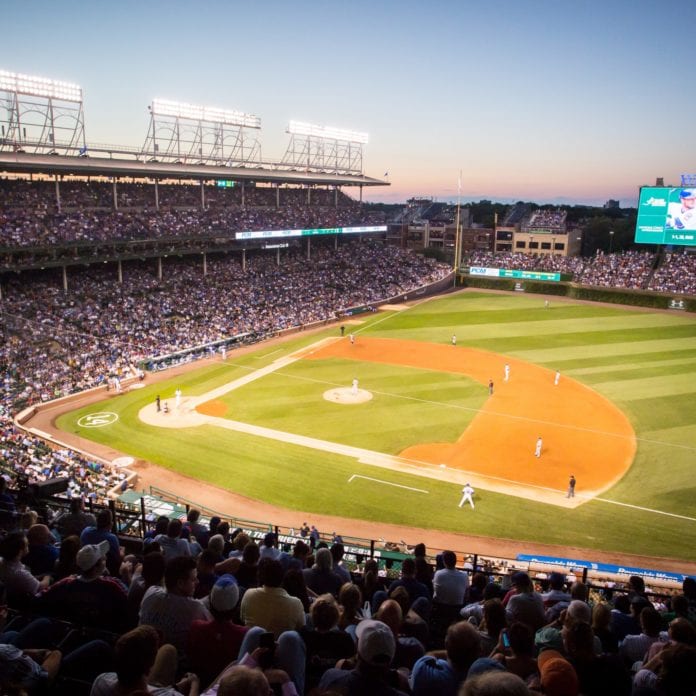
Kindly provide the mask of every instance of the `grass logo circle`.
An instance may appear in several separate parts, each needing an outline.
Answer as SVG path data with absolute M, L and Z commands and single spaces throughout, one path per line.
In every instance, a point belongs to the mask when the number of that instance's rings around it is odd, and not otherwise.
M 78 427 L 94 428 L 103 427 L 115 423 L 119 418 L 117 414 L 112 412 L 99 412 L 82 416 L 77 422 Z

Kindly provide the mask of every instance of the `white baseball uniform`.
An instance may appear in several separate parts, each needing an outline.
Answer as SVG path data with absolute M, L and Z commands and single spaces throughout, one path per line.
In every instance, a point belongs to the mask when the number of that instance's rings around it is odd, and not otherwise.
M 473 500 L 474 489 L 467 483 L 462 490 L 462 497 L 458 507 L 462 507 L 465 502 L 469 502 L 473 510 L 475 508 Z

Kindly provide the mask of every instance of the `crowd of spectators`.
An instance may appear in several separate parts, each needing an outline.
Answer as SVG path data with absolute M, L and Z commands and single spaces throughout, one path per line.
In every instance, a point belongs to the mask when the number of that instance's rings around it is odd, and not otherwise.
M 592 262 L 585 265 L 578 280 L 582 284 L 595 286 L 634 289 L 644 289 L 650 276 L 655 260 L 655 254 L 650 252 L 626 251 L 618 254 L 604 254 L 599 252 L 592 258 Z
M 159 208 L 155 207 L 154 186 L 141 184 L 117 184 L 118 208 L 114 207 L 112 186 L 104 183 L 61 184 L 60 200 L 56 196 L 55 184 L 51 182 L 0 181 L 0 248 L 52 246 L 77 242 L 125 241 L 220 234 L 229 236 L 238 231 L 331 227 L 384 224 L 384 214 L 375 211 L 367 212 L 355 201 L 342 194 L 334 201 L 335 192 L 320 189 L 311 191 L 309 197 L 306 189 L 281 189 L 279 206 L 274 188 L 252 188 L 245 192 L 243 205 L 240 189 L 207 187 L 204 208 L 201 204 L 200 187 L 180 185 L 159 186 Z
M 199 511 L 191 508 L 184 520 L 161 517 L 135 553 L 126 553 L 111 530 L 112 518 L 108 509 L 93 517 L 77 507 L 61 519 L 34 523 L 26 531 L 5 519 L 6 534 L 0 542 L 0 591 L 14 618 L 0 616 L 0 686 L 5 694 L 22 687 L 31 696 L 50 686 L 58 693 L 101 695 L 152 691 L 162 694 L 230 694 L 330 694 L 440 695 L 657 696 L 691 694 L 696 686 L 696 579 L 685 578 L 681 592 L 666 600 L 649 599 L 641 576 L 631 576 L 625 591 L 593 595 L 581 581 L 556 572 L 535 578 L 519 571 L 491 577 L 468 567 L 450 550 L 429 557 L 425 545 L 417 544 L 392 577 L 372 559 L 346 564 L 342 539 L 335 534 L 331 543 L 305 531 L 281 543 L 273 531 L 257 540 L 215 517 L 204 524 Z M 0 501 L 6 511 L 13 501 L 0 491 Z
M 652 276 L 648 285 L 648 289 L 657 291 L 677 294 L 696 295 L 696 253 L 667 253 L 663 261 Z
M 656 255 L 650 252 L 630 251 L 613 254 L 606 254 L 599 250 L 593 257 L 567 257 L 552 255 L 536 255 L 506 252 L 493 253 L 486 251 L 473 251 L 467 262 L 467 265 L 535 271 L 558 272 L 572 276 L 572 281 L 586 285 L 632 289 L 646 289 L 655 263 Z M 669 275 L 675 279 L 675 287 L 686 288 L 693 286 L 693 276 L 678 278 L 678 271 L 669 271 Z M 691 268 L 693 264 L 682 262 L 684 268 Z M 688 292 L 685 288 L 674 292 Z
M 522 229 L 529 230 L 540 230 L 538 229 L 558 231 L 565 230 L 567 212 L 562 210 L 545 210 L 541 209 L 534 212 L 524 224 Z
M 64 292 L 56 276 L 14 277 L 4 286 L 3 344 L 0 348 L 0 364 L 7 392 L 23 403 L 52 398 L 107 382 L 110 375 L 118 377 L 135 375 L 137 365 L 154 357 L 248 333 L 266 335 L 285 329 L 336 318 L 347 308 L 370 304 L 439 280 L 449 272 L 448 266 L 391 246 L 355 241 L 337 247 L 313 244 L 310 260 L 299 247 L 282 251 L 279 266 L 275 250 L 248 254 L 243 269 L 240 254 L 208 261 L 205 277 L 199 261 L 177 261 L 164 265 L 162 279 L 158 279 L 153 265 L 138 262 L 126 267 L 120 284 L 101 269 L 75 271 L 70 275 L 68 292 Z
M 128 208 L 137 209 L 155 208 L 157 203 L 162 206 L 179 208 L 190 207 L 201 207 L 201 184 L 158 184 L 157 194 L 153 183 L 116 182 L 114 199 L 114 182 L 94 181 L 60 181 L 57 190 L 55 181 L 44 180 L 32 181 L 25 179 L 0 179 L 0 209 L 25 208 L 36 211 L 48 211 L 55 212 L 59 210 Z M 232 186 L 205 185 L 203 196 L 204 206 L 221 208 L 242 205 L 242 194 L 245 204 L 254 207 L 275 207 L 278 202 L 282 205 L 307 205 L 308 189 L 294 186 L 280 187 L 245 185 L 243 194 L 240 184 Z M 355 201 L 339 190 L 320 188 L 309 189 L 309 200 L 312 205 L 331 207 L 355 207 Z
M 105 503 L 108 498 L 109 492 L 125 484 L 127 474 L 93 460 L 88 459 L 67 448 L 52 449 L 41 439 L 19 431 L 13 425 L 4 404 L 0 409 L 0 475 L 14 487 L 18 487 L 29 482 L 39 483 L 53 479 L 66 477 L 68 481 L 66 494 L 70 497 L 80 498 L 84 497 L 98 503 Z

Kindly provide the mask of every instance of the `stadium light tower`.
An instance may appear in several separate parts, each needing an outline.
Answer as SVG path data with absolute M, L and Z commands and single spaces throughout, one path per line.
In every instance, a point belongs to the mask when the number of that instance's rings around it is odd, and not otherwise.
M 0 70 L 0 102 L 6 107 L 0 111 L 0 150 L 20 152 L 82 154 L 86 151 L 82 89 L 76 84 Z
M 296 169 L 336 173 L 363 174 L 363 147 L 368 141 L 368 134 L 360 132 L 312 124 L 291 120 L 286 132 L 291 135 L 290 142 L 282 161 L 283 165 L 291 169 Z
M 212 107 L 201 106 L 155 98 L 149 108 L 151 120 L 142 154 L 142 158 L 185 163 L 210 163 L 219 165 L 236 166 L 261 163 L 261 149 L 259 135 L 262 121 L 259 117 L 241 112 Z

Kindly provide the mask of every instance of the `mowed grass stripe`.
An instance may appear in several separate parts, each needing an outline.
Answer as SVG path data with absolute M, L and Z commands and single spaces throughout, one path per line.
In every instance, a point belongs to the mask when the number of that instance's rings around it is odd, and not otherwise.
M 654 369 L 659 370 L 664 369 L 669 371 L 683 366 L 687 369 L 691 366 L 696 365 L 696 351 L 675 351 L 671 353 L 645 353 L 638 355 L 625 355 L 626 364 L 617 365 L 616 360 L 621 356 L 612 354 L 596 360 L 555 361 L 550 367 L 554 367 L 575 375 L 585 375 L 600 374 L 604 372 L 612 372 L 618 375 L 621 371 L 628 371 L 645 368 L 648 372 Z
M 495 350 L 497 346 L 502 346 L 505 352 L 520 350 L 529 350 L 545 348 L 548 344 L 549 336 L 553 335 L 556 348 L 578 347 L 589 345 L 598 346 L 616 344 L 624 344 L 629 342 L 638 344 L 643 341 L 653 339 L 658 330 L 654 328 L 642 328 L 614 330 L 607 328 L 602 330 L 581 332 L 569 331 L 565 333 L 536 333 L 529 335 L 487 339 L 467 338 L 468 344 L 487 350 Z M 673 339 L 677 340 L 681 339 L 689 341 L 693 346 L 693 341 L 696 337 L 696 325 L 674 325 L 676 326 L 659 327 L 659 334 L 662 340 Z
M 638 432 L 650 431 L 688 426 L 694 426 L 694 405 L 696 401 L 696 391 L 691 391 L 686 393 L 638 398 L 627 400 L 617 400 L 616 403 L 622 406 L 629 416 Z M 696 441 L 694 445 L 696 451 Z
M 681 338 L 670 340 L 662 340 L 656 338 L 633 343 L 595 344 L 590 343 L 584 346 L 551 348 L 545 347 L 540 349 L 508 351 L 517 357 L 539 364 L 554 363 L 569 359 L 582 361 L 587 360 L 588 362 L 597 358 L 605 361 L 613 359 L 620 365 L 629 356 L 632 361 L 634 354 L 639 356 L 651 353 L 654 355 L 693 350 L 694 338 Z M 656 331 L 657 335 L 661 335 L 661 331 Z M 548 343 L 555 342 L 549 339 Z M 612 364 L 608 362 L 604 364 Z
M 543 323 L 552 322 L 596 320 L 597 316 L 614 318 L 629 323 L 635 319 L 641 321 L 638 317 L 645 317 L 644 313 L 627 317 L 625 311 L 607 308 L 598 315 L 591 306 L 564 306 L 552 311 L 536 308 L 526 308 L 523 312 L 518 308 L 490 310 L 482 309 L 478 311 L 472 308 L 464 314 L 458 309 L 429 313 L 417 309 L 410 310 L 400 323 L 399 330 L 431 328 L 457 326 L 476 327 L 480 325 L 489 326 L 508 326 L 520 323 L 521 319 Z M 671 323 L 667 317 L 664 324 Z
M 641 396 L 647 388 L 652 394 L 658 395 L 662 393 L 680 393 L 693 390 L 689 380 L 683 379 L 688 375 L 696 372 L 696 362 L 683 363 L 678 362 L 670 365 L 654 364 L 647 366 L 636 366 L 626 365 L 625 369 L 609 370 L 605 368 L 603 372 L 593 372 L 589 374 L 579 371 L 572 373 L 577 377 L 582 375 L 585 383 L 595 386 L 606 393 L 615 393 L 615 390 L 626 390 L 629 396 L 637 391 Z
M 681 370 L 676 374 L 657 376 L 628 380 L 596 382 L 593 387 L 614 401 L 622 400 L 630 400 L 642 398 L 644 394 L 650 394 L 652 398 L 669 397 L 673 395 L 677 398 L 693 393 L 695 389 L 693 379 L 689 379 L 689 375 L 694 371 L 686 372 Z

